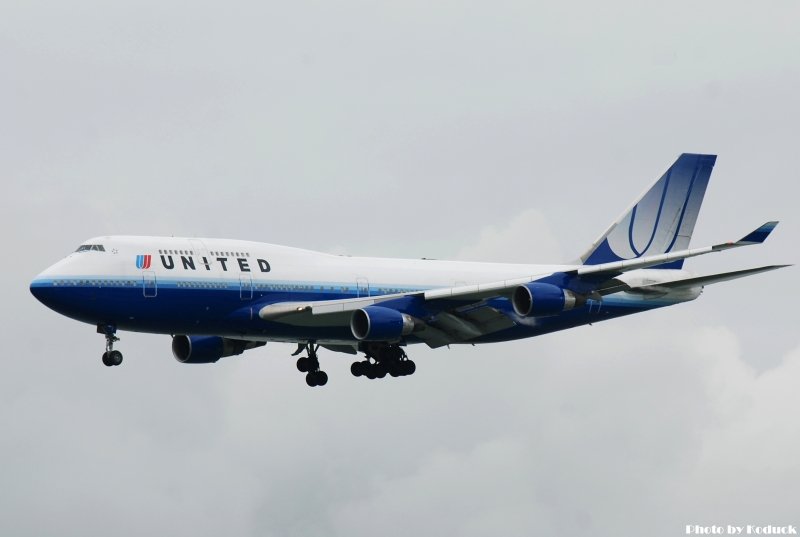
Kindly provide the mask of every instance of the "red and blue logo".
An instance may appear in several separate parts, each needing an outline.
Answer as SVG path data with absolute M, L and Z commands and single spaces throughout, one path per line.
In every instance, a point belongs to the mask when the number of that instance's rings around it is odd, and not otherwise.
M 151 267 L 151 263 L 152 255 L 136 255 L 136 269 L 148 269 Z

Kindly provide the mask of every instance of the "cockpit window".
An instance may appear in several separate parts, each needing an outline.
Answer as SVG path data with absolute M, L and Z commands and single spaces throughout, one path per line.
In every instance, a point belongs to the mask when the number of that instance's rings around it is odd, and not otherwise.
M 96 244 L 92 245 L 88 244 L 83 245 L 79 246 L 76 252 L 95 251 L 105 252 L 105 249 L 103 245 Z

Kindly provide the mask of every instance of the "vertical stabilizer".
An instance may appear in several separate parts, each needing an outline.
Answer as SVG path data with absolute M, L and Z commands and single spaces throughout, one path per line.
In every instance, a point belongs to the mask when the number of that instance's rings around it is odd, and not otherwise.
M 584 265 L 592 265 L 666 253 L 684 249 L 688 247 L 711 173 L 716 160 L 716 155 L 682 154 L 668 170 L 619 218 L 604 233 L 581 258 Z M 678 260 L 658 268 L 681 268 L 684 261 Z

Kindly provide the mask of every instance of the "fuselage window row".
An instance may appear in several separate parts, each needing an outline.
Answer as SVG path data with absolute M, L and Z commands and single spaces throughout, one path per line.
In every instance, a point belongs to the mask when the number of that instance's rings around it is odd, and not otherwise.
M 53 286 L 71 286 L 75 287 L 80 286 L 107 287 L 115 287 L 126 286 L 131 287 L 139 285 L 139 282 L 135 280 L 65 280 L 53 280 Z
M 257 290 L 272 291 L 313 291 L 328 292 L 338 291 L 342 293 L 349 293 L 352 289 L 346 286 L 338 287 L 329 286 L 274 284 L 254 283 L 253 288 Z M 120 287 L 135 287 L 141 284 L 141 280 L 113 280 L 59 279 L 52 282 L 52 286 L 67 286 Z M 224 282 L 184 281 L 176 281 L 175 286 L 181 288 L 216 289 L 226 289 L 233 285 L 237 286 L 240 284 Z M 374 292 L 379 295 L 400 293 L 404 291 L 396 288 L 375 288 Z M 417 292 L 420 290 L 408 290 L 405 292 Z
M 213 257 L 238 257 L 247 258 L 251 257 L 250 252 L 213 251 L 209 251 L 209 255 Z M 192 250 L 158 249 L 158 255 L 188 255 L 193 256 L 197 254 Z M 91 249 L 90 245 L 85 245 L 80 247 L 78 251 L 82 251 Z M 99 251 L 104 251 L 102 246 L 100 246 L 101 250 Z

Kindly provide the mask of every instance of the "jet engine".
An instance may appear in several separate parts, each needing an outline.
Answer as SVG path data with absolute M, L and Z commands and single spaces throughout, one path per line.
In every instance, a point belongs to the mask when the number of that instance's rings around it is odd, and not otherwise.
M 563 311 L 570 310 L 585 303 L 585 297 L 552 284 L 537 282 L 533 282 L 519 286 L 514 289 L 511 300 L 515 312 L 521 316 L 546 316 L 555 315 Z
M 350 325 L 353 336 L 358 340 L 369 341 L 395 341 L 412 332 L 416 326 L 414 320 L 410 315 L 402 313 L 396 310 L 379 306 L 369 306 L 355 311 L 351 318 Z
M 178 335 L 173 337 L 172 344 L 172 351 L 175 358 L 182 363 L 215 363 L 221 358 L 240 354 L 246 350 L 266 345 L 264 342 L 247 341 L 215 336 L 196 336 Z

